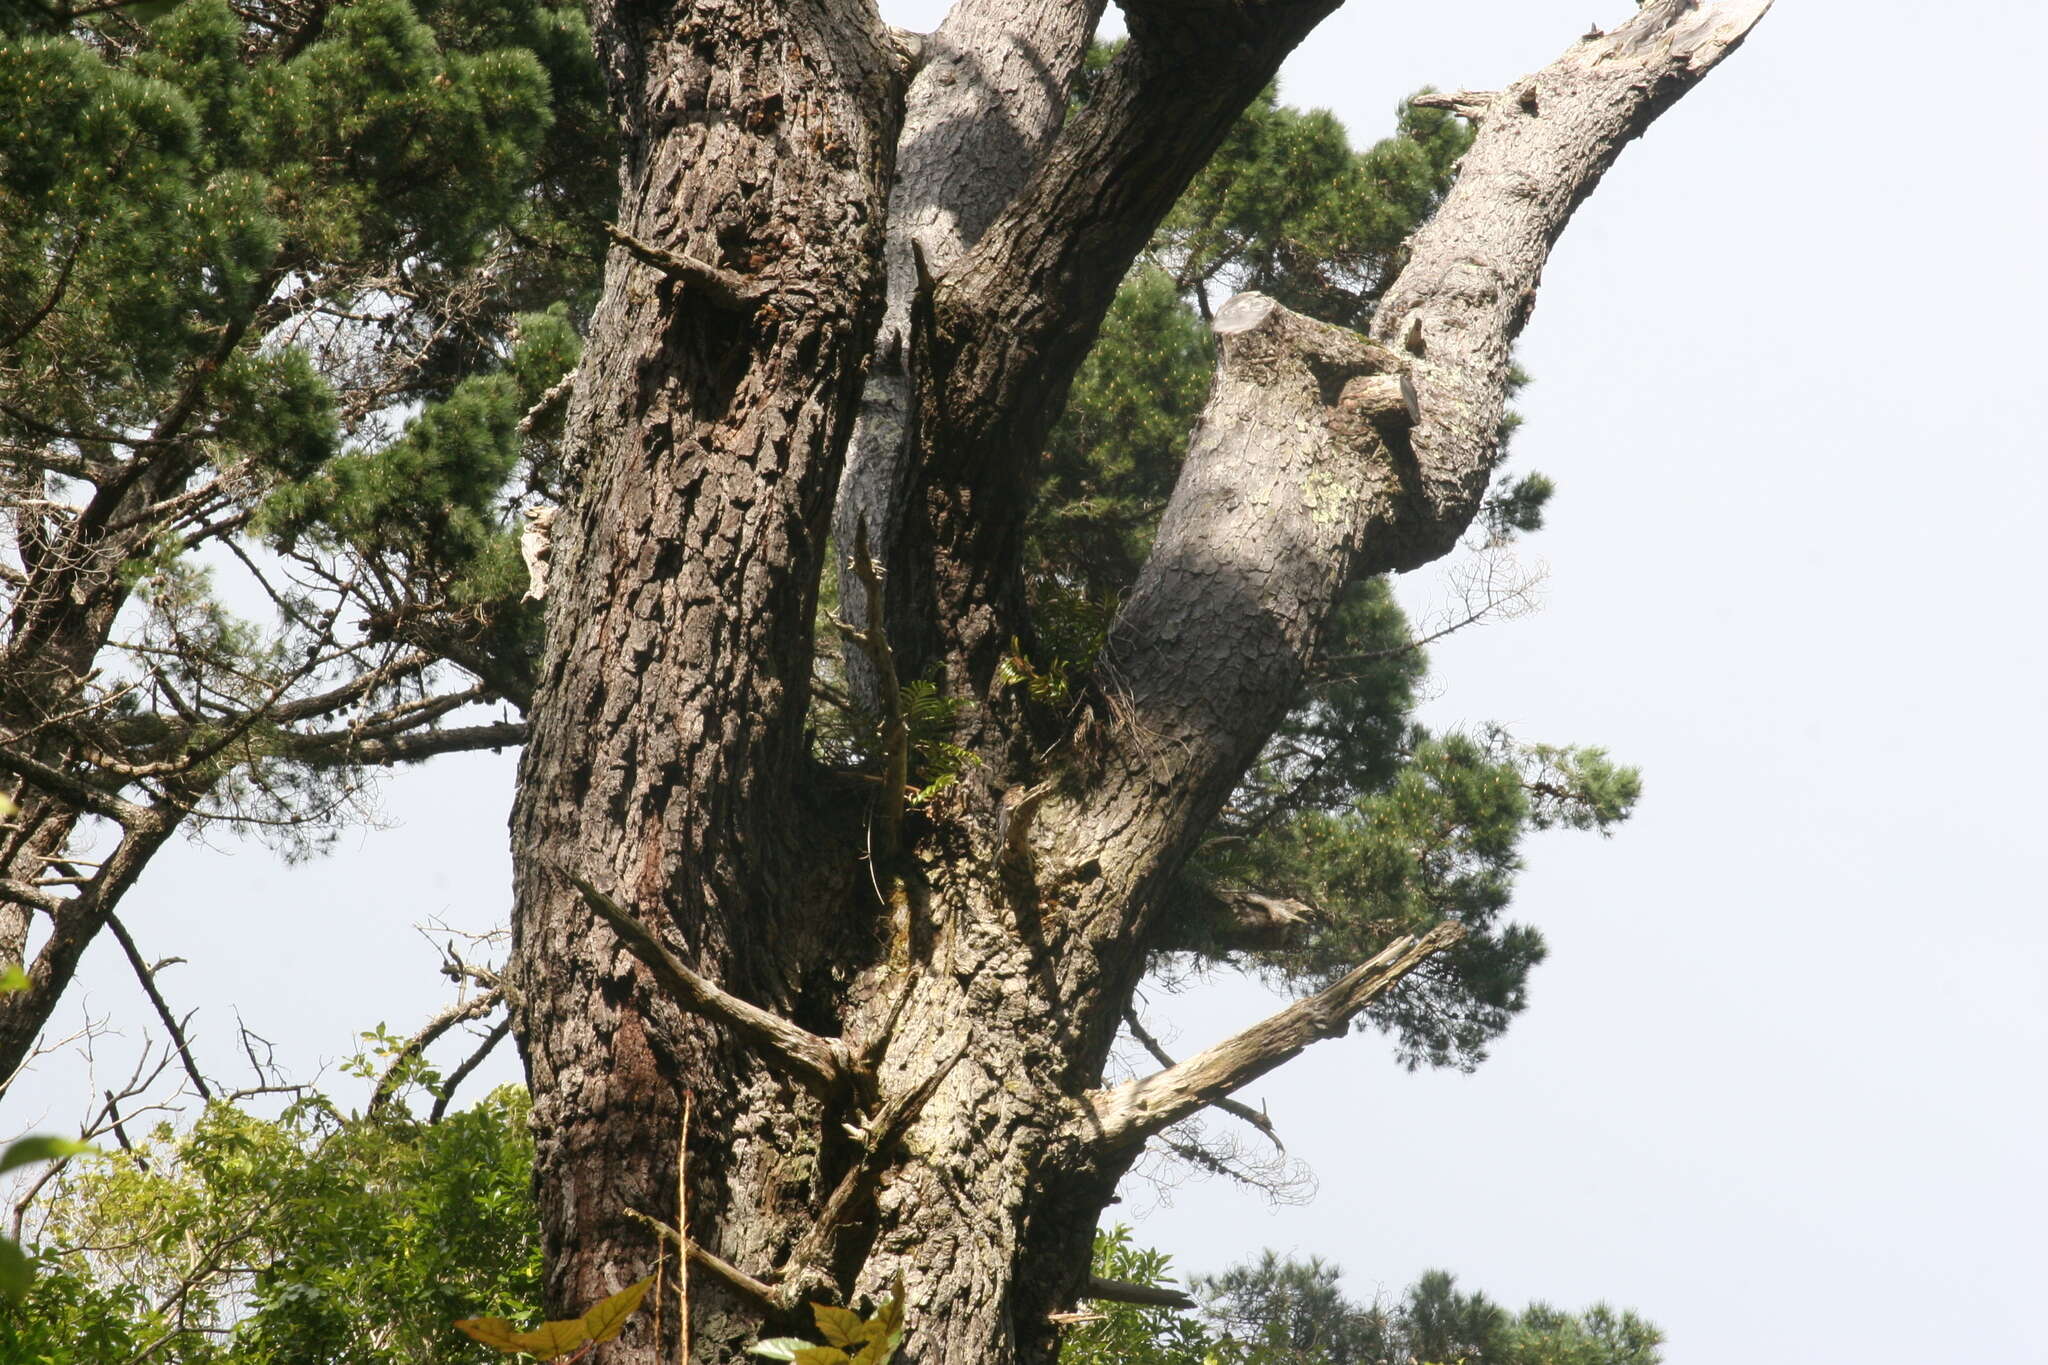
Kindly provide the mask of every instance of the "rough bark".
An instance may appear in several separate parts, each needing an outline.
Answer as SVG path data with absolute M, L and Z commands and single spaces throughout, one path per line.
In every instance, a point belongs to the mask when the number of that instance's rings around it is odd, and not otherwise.
M 524 987 L 516 1028 L 533 1087 L 550 1299 L 579 1308 L 646 1274 L 652 1244 L 626 1210 L 669 1208 L 681 1084 L 696 1084 L 698 1123 L 720 1137 L 692 1210 L 710 1248 L 741 1267 L 776 1266 L 798 1232 L 819 1146 L 816 1109 L 740 1046 L 686 1017 L 611 933 L 599 930 L 572 876 L 614 897 L 721 988 L 768 1006 L 785 1006 L 838 896 L 851 896 L 851 858 L 808 887 L 805 855 L 847 831 L 807 829 L 797 799 L 816 590 L 833 492 L 881 299 L 880 251 L 904 61 L 867 6 L 850 0 L 768 6 L 735 1 L 669 8 L 593 6 L 598 49 L 625 137 L 619 226 L 634 239 L 773 288 L 770 299 L 744 311 L 616 247 L 568 418 L 571 447 L 586 464 L 581 497 L 554 526 L 548 639 L 513 820 L 517 854 L 513 978 Z M 757 1321 L 758 1305 L 696 1295 L 699 1341 L 731 1344 Z
M 980 233 L 956 216 L 950 250 L 973 243 L 911 303 L 902 350 L 918 383 L 903 475 L 878 475 L 849 501 L 908 487 L 888 566 L 891 663 L 909 677 L 938 662 L 991 763 L 920 813 L 807 767 L 802 729 L 823 533 L 868 366 L 884 301 L 898 112 L 890 44 L 854 0 L 748 7 L 734 1 L 645 14 L 598 6 L 600 44 L 628 140 L 621 231 L 569 420 L 587 463 L 583 496 L 556 527 L 548 641 L 515 812 L 517 1025 L 534 1089 L 551 1298 L 573 1311 L 647 1273 L 658 1234 L 628 1211 L 665 1212 L 683 1091 L 695 1094 L 688 1226 L 698 1358 L 724 1359 L 755 1330 L 805 1331 L 798 1302 L 879 1297 L 901 1276 L 910 1316 L 905 1361 L 1044 1365 L 1057 1354 L 1057 1316 L 1084 1293 L 1094 1223 L 1145 1137 L 1332 1033 L 1457 931 L 1399 942 L 1327 991 L 1158 1075 L 1103 1093 L 1103 1066 L 1150 949 L 1175 940 L 1162 918 L 1187 852 L 1292 700 L 1336 596 L 1352 575 L 1424 563 L 1464 530 L 1486 486 L 1506 358 L 1550 242 L 1619 149 L 1747 32 L 1762 4 L 1657 5 L 1484 106 L 1484 127 L 1453 199 L 1417 240 L 1374 338 L 1343 332 L 1248 295 L 1219 310 L 1220 371 L 1152 555 L 1113 632 L 1085 704 L 1055 732 L 991 693 L 995 660 L 1011 635 L 1026 635 L 1018 542 L 1030 463 L 1129 260 L 1240 110 L 1330 4 L 1128 4 L 1131 47 L 1015 189 L 1016 148 L 945 202 L 1004 206 Z M 997 70 L 1019 30 L 984 24 L 962 69 Z M 608 1359 L 653 1365 L 656 1349 L 636 1325 Z M 1021 10 L 1019 24 L 1073 18 L 1050 5 Z M 1014 106 L 983 89 L 969 109 Z

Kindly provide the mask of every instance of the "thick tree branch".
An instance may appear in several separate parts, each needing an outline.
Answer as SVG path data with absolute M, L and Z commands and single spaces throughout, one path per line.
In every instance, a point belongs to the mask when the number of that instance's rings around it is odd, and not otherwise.
M 1315 925 L 1329 918 L 1322 909 L 1302 900 L 1243 890 L 1177 886 L 1173 903 L 1154 945 L 1160 951 L 1241 952 L 1267 952 L 1296 945 Z
M 1376 339 L 1407 352 L 1421 416 L 1411 436 L 1418 499 L 1398 530 L 1377 536 L 1359 571 L 1412 568 L 1452 546 L 1476 513 L 1497 456 L 1512 344 L 1531 314 L 1543 265 L 1570 217 L 1629 143 L 1735 48 L 1770 8 L 1770 0 L 1655 0 L 1613 33 L 1577 41 L 1557 61 L 1491 97 L 1453 187 L 1436 214 L 1409 242 L 1409 260 L 1380 303 L 1371 329 Z
M 863 628 L 835 615 L 832 621 L 834 627 L 868 659 L 875 684 L 876 708 L 883 717 L 881 741 L 883 760 L 876 852 L 888 857 L 898 852 L 908 784 L 910 738 L 897 671 L 887 633 L 884 575 L 871 556 L 867 522 L 862 518 L 856 522 L 853 553 L 848 557 L 846 569 L 860 588 L 864 609 L 859 619 L 866 622 Z
M 1091 1275 L 1088 1280 L 1084 1296 L 1093 1300 L 1133 1304 L 1187 1311 L 1197 1307 L 1196 1302 L 1184 1292 L 1164 1287 L 1142 1285 Z
M 1147 813 L 1129 822 L 1135 859 L 1175 859 L 1175 842 L 1205 823 L 1295 697 L 1338 592 L 1358 575 L 1415 568 L 1451 549 L 1479 511 L 1495 459 L 1512 343 L 1529 315 L 1542 265 L 1571 214 L 1630 141 L 1736 45 L 1768 8 L 1768 0 L 1727 0 L 1699 7 L 1659 0 L 1610 36 L 1577 43 L 1554 64 L 1511 86 L 1492 102 L 1445 203 L 1409 243 L 1410 260 L 1379 303 L 1370 339 L 1307 320 L 1258 295 L 1239 295 L 1216 314 L 1220 369 L 1150 555 L 1114 626 L 1097 671 L 1129 779 L 1105 785 L 1097 803 L 1144 802 Z
M 732 995 L 680 962 L 644 927 L 613 900 L 573 872 L 564 872 L 591 910 L 611 928 L 620 941 L 678 1003 L 693 1012 L 726 1025 L 748 1041 L 771 1062 L 821 1096 L 836 1096 L 860 1077 L 853 1059 L 842 1042 L 816 1036 L 775 1014 Z
M 1419 937 L 1403 937 L 1329 987 L 1177 1065 L 1088 1097 L 1094 1142 L 1105 1151 L 1118 1151 L 1132 1146 L 1283 1064 L 1317 1040 L 1345 1035 L 1353 1018 L 1421 963 L 1463 939 L 1465 931 L 1457 922 L 1446 921 Z
M 130 830 L 145 828 L 158 818 L 150 810 L 85 782 L 27 753 L 10 738 L 0 739 L 0 772 L 8 772 L 73 805 L 113 821 Z
M 420 731 L 381 738 L 360 736 L 345 730 L 286 736 L 281 742 L 285 751 L 302 761 L 317 765 L 393 764 L 415 762 L 447 753 L 516 748 L 525 743 L 528 731 L 525 721 Z
M 1284 1152 L 1285 1147 L 1269 1117 L 1264 1111 L 1232 1098 L 1224 1097 L 1214 1101 L 1211 1106 L 1240 1119 L 1255 1128 L 1278 1149 Z M 1125 1024 L 1135 1040 L 1139 1042 L 1161 1067 L 1169 1070 L 1178 1065 L 1175 1059 L 1166 1053 L 1157 1039 L 1144 1028 L 1135 1009 L 1125 1011 Z
M 1130 14 L 1131 39 L 1018 192 L 955 270 L 940 279 L 933 303 L 931 354 L 914 357 L 928 377 L 918 397 L 914 505 L 931 508 L 930 525 L 906 525 L 906 535 L 931 537 L 890 562 L 919 570 L 922 580 L 892 593 L 892 601 L 923 612 L 921 619 L 898 619 L 905 672 L 920 672 L 934 655 L 946 655 L 951 691 L 983 692 L 1012 636 L 1028 633 L 1022 601 L 1021 532 L 1031 475 L 1070 385 L 1133 258 L 1286 55 L 1335 5 L 1335 0 L 1302 3 L 1147 7 Z
M 950 271 L 1018 191 L 1065 116 L 1070 86 L 1104 6 L 1102 0 L 957 0 L 936 32 L 922 43 L 921 64 L 907 91 L 888 212 L 886 308 L 835 510 L 835 534 L 844 546 L 865 521 L 876 557 L 895 564 L 911 488 L 908 445 L 920 369 L 913 354 L 912 313 L 929 302 L 930 279 Z M 883 700 L 865 652 L 850 648 L 845 654 L 849 686 L 859 701 L 877 710 Z M 866 624 L 854 575 L 841 568 L 842 598 L 855 625 Z

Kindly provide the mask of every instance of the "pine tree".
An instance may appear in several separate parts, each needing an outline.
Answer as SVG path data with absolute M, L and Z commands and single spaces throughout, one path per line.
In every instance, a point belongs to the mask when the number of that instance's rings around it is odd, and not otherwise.
M 903 1276 L 914 1359 L 1050 1360 L 1101 1205 L 1148 1140 L 1356 1018 L 1390 1029 L 1411 1061 L 1470 1065 L 1518 1007 L 1541 942 L 1502 918 L 1524 831 L 1621 819 L 1636 781 L 1597 752 L 1419 730 L 1407 716 L 1421 662 L 1379 576 L 1539 522 L 1546 482 L 1490 487 L 1510 427 L 1511 353 L 1550 242 L 1623 146 L 1739 41 L 1763 6 L 1654 7 L 1501 95 L 1422 96 L 1393 140 L 1355 156 L 1326 117 L 1289 112 L 1260 91 L 1330 4 L 1235 6 L 1227 16 L 1129 0 L 1129 44 L 1083 72 L 1097 5 L 963 2 L 940 39 L 913 43 L 849 0 L 643 12 L 593 5 L 589 62 L 577 13 L 554 4 L 249 7 L 192 0 L 170 11 L 11 8 L 0 58 L 0 126 L 67 130 L 0 150 L 0 413 L 17 547 L 0 668 L 0 764 L 19 809 L 0 845 L 0 948 L 23 952 L 33 911 L 56 929 L 0 1013 L 0 1071 L 25 1051 L 92 936 L 107 926 L 151 983 L 115 909 L 171 832 L 227 817 L 318 838 L 363 764 L 522 741 L 513 960 L 502 986 L 532 1079 L 548 1301 L 575 1312 L 643 1267 L 648 1233 L 626 1210 L 670 1190 L 683 1095 L 699 1096 L 688 1239 L 732 1271 L 692 1299 L 704 1352 L 732 1347 L 811 1297 L 876 1298 Z M 1102 1070 L 1143 973 L 1175 955 L 1235 961 L 1315 994 L 1201 1056 L 1111 1089 Z M 559 503 L 542 624 L 522 600 L 515 513 Z M 842 695 L 812 685 L 821 580 L 834 575 L 851 650 Z M 273 631 L 231 613 L 206 554 L 247 566 L 279 619 Z M 1206 400 L 1183 449 L 1174 434 L 1206 348 L 1219 337 Z M 437 729 L 467 705 L 494 701 L 533 718 Z M 1054 431 L 1106 318 L 1111 349 Z M 664 1348 L 636 1325 L 615 1350 L 647 1361 Z
M 55 929 L 28 968 L 30 988 L 0 1000 L 0 1076 L 13 1074 L 100 928 L 110 925 L 139 972 L 144 964 L 116 914 L 122 897 L 170 834 L 224 820 L 264 831 L 289 852 L 311 852 L 347 818 L 369 766 L 520 741 L 516 720 L 441 729 L 440 719 L 472 701 L 526 701 L 538 628 L 509 523 L 516 505 L 562 497 L 561 397 L 596 290 L 612 143 L 581 6 L 550 0 L 517 5 L 362 3 L 251 13 L 219 0 L 190 0 L 174 7 L 9 7 L 0 30 L 0 375 L 0 487 L 15 551 L 0 587 L 0 785 L 22 808 L 0 832 L 0 960 L 22 961 L 37 913 Z

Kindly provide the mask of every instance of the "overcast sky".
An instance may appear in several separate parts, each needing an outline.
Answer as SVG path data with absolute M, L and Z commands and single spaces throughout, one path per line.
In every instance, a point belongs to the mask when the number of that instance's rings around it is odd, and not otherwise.
M 1742 49 L 1630 149 L 1575 220 L 1553 258 L 1520 357 L 1532 375 L 1515 461 L 1559 481 L 1549 525 L 1527 548 L 1549 568 L 1541 614 L 1448 641 L 1435 653 L 1433 723 L 1508 722 L 1525 738 L 1603 745 L 1646 771 L 1646 800 L 1617 838 L 1547 835 L 1534 842 L 1516 906 L 1552 943 L 1528 1012 L 1475 1075 L 1402 1073 L 1372 1035 L 1323 1044 L 1252 1091 L 1321 1182 L 1312 1204 L 1275 1209 L 1214 1182 L 1181 1187 L 1169 1208 L 1133 1189 L 1139 1239 L 1212 1271 L 1262 1245 L 1338 1260 L 1355 1295 L 1395 1291 L 1432 1266 L 1510 1303 L 1628 1304 L 1667 1329 L 1669 1365 L 1924 1365 L 1931 1361 L 2048 1362 L 2043 1316 L 2048 935 L 2043 923 L 2041 552 L 2047 125 L 2037 94 L 2048 7 L 2012 0 L 1961 6 L 1783 0 Z M 354 1032 L 382 1020 L 406 1032 L 440 999 L 429 952 L 408 926 L 431 914 L 482 928 L 505 914 L 510 756 L 449 759 L 386 788 L 389 831 L 349 833 L 331 860 L 286 870 L 255 846 L 179 847 L 124 907 L 146 955 L 191 958 L 162 979 L 179 1007 L 198 1005 L 202 1052 L 226 1071 L 238 1008 L 301 1071 L 348 1053 Z M 1363 142 L 1388 129 L 1396 101 L 1417 85 L 1491 89 L 1551 59 L 1591 22 L 1619 23 L 1627 0 L 1452 0 L 1396 6 L 1352 0 L 1285 68 L 1283 99 L 1333 108 Z M 1228 985 L 1152 1003 L 1179 1048 L 1192 1049 L 1274 1005 L 1258 991 Z M 84 1077 L 61 1060 L 11 1098 L 0 1131 L 70 1120 Z M 86 960 L 88 1007 L 137 1033 L 142 1004 L 112 943 Z M 1444 597 L 1428 569 L 1403 586 L 1419 611 Z M 938 6 L 887 6 L 896 22 L 927 29 Z

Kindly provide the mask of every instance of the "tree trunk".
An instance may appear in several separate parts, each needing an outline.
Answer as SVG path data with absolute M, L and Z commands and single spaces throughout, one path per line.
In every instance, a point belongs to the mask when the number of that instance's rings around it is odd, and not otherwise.
M 516 1023 L 533 1089 L 551 1307 L 572 1313 L 652 1272 L 657 1236 L 635 1213 L 674 1224 L 680 1117 L 691 1094 L 687 1207 L 694 1359 L 729 1360 L 757 1333 L 812 1335 L 805 1302 L 871 1302 L 904 1287 L 908 1362 L 1051 1362 L 1057 1313 L 1085 1294 L 1095 1221 L 1145 1140 L 1348 1023 L 1456 931 L 1403 940 L 1320 994 L 1168 1071 L 1104 1092 L 1102 1069 L 1151 947 L 1173 940 L 1160 912 L 1180 864 L 1288 706 L 1339 590 L 1356 573 L 1414 566 L 1444 552 L 1476 513 L 1493 460 L 1506 360 L 1550 243 L 1622 146 L 1744 36 L 1765 4 L 1662 1 L 1502 95 L 1449 97 L 1483 122 L 1457 193 L 1418 238 L 1369 338 L 1308 321 L 1254 295 L 1219 309 L 1220 372 L 1151 557 L 1072 716 L 1038 714 L 996 681 L 1006 641 L 1027 634 L 1017 534 L 1037 449 L 1131 257 L 1252 96 L 1330 4 L 1125 4 L 1133 39 L 1085 109 L 1035 155 L 961 166 L 947 194 L 987 210 L 955 221 L 878 355 L 889 234 L 921 242 L 930 222 L 891 223 L 929 119 L 902 115 L 914 57 L 856 0 L 767 5 L 715 0 L 668 9 L 596 5 L 598 42 L 626 139 L 620 233 L 570 414 L 584 490 L 556 526 L 547 650 L 514 812 Z M 883 559 L 884 631 L 849 631 L 902 677 L 939 665 L 982 763 L 926 808 L 810 760 L 804 730 L 824 540 L 866 377 L 899 359 L 913 376 L 900 467 L 860 475 Z M 1025 49 L 1073 55 L 1079 4 L 964 8 L 944 60 L 991 72 Z M 1022 117 L 1042 140 L 1062 101 L 974 92 L 963 117 Z M 644 1365 L 674 1355 L 643 1313 L 605 1358 Z

